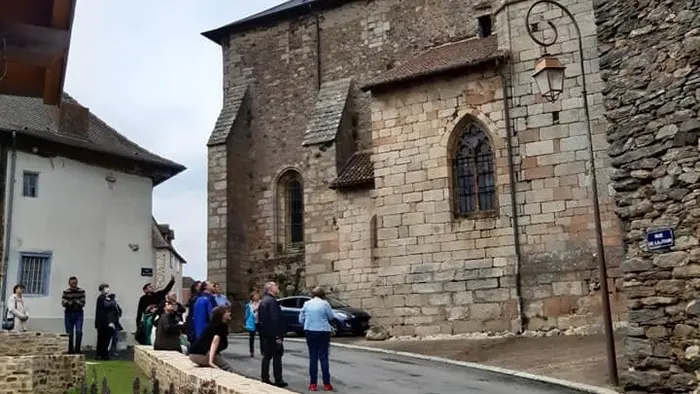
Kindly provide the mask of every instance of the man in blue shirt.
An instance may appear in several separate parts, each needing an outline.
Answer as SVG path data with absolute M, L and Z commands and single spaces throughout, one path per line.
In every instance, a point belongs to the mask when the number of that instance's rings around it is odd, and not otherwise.
M 213 286 L 213 293 L 215 300 L 217 306 L 222 306 L 229 307 L 230 303 L 228 299 L 225 295 L 221 293 L 221 289 L 219 283 L 214 283 Z
M 213 286 L 211 282 L 206 281 L 201 283 L 200 291 L 200 295 L 197 299 L 194 305 L 193 321 L 195 338 L 199 338 L 206 328 L 206 327 L 210 320 L 212 311 L 215 306 L 215 301 L 212 294 Z

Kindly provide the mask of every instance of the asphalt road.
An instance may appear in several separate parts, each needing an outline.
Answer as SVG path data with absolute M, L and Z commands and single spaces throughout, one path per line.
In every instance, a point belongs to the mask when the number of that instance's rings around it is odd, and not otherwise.
M 525 394 L 581 394 L 580 392 L 518 378 L 456 366 L 391 355 L 331 347 L 330 359 L 331 377 L 336 393 L 353 394 L 382 394 L 391 393 L 412 394 L 508 394 L 512 393 Z M 285 354 L 283 358 L 283 377 L 290 384 L 289 389 L 296 392 L 307 392 L 308 378 L 308 362 L 306 344 L 297 342 L 285 341 Z M 229 347 L 224 353 L 239 374 L 255 379 L 260 378 L 260 355 L 256 354 L 255 359 L 249 356 L 247 338 L 231 337 L 229 341 Z M 321 379 L 319 369 L 319 384 Z

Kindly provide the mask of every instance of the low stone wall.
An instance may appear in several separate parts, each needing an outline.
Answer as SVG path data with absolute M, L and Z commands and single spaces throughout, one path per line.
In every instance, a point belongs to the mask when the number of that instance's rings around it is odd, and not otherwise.
M 0 356 L 15 356 L 38 355 L 58 355 L 66 352 L 68 345 L 68 336 L 64 334 L 36 332 L 24 332 L 20 333 L 0 331 Z
M 134 358 L 136 365 L 149 375 L 155 370 L 155 375 L 162 387 L 166 387 L 172 382 L 179 391 L 188 387 L 196 388 L 208 381 L 215 381 L 216 394 L 291 394 L 289 390 L 279 388 L 235 374 L 211 368 L 198 367 L 190 361 L 188 357 L 178 352 L 162 351 L 156 351 L 147 346 L 136 346 Z
M 82 383 L 85 375 L 85 359 L 83 355 L 66 355 L 62 354 L 67 348 L 67 336 L 62 334 L 32 332 L 18 333 L 0 332 L 0 393 L 31 394 L 63 394 L 69 389 Z

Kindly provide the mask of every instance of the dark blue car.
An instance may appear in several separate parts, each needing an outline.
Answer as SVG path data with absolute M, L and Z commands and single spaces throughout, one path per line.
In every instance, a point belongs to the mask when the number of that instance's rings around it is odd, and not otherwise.
M 331 322 L 333 330 L 333 335 L 348 334 L 362 335 L 367 331 L 370 326 L 370 321 L 371 317 L 367 312 L 350 306 L 344 302 L 332 297 L 326 297 L 335 315 L 335 321 Z M 294 332 L 299 335 L 303 335 L 303 328 L 299 323 L 298 318 L 302 307 L 305 302 L 312 298 L 309 296 L 302 295 L 289 297 L 279 299 L 282 309 L 282 315 L 287 327 L 287 332 Z

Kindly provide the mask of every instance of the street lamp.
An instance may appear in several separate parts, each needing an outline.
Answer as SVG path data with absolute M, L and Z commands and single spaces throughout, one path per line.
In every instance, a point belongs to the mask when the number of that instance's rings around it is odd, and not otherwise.
M 545 56 L 538 60 L 535 67 L 535 71 L 533 77 L 540 91 L 541 95 L 551 102 L 556 101 L 563 90 L 565 68 L 557 58 L 549 56 Z
M 566 7 L 554 0 L 537 0 L 529 9 L 525 19 L 528 34 L 533 41 L 545 49 L 556 43 L 558 38 L 558 32 L 553 22 L 547 21 L 555 36 L 549 41 L 541 40 L 535 36 L 529 21 L 533 9 L 540 4 L 550 4 L 560 9 L 571 21 L 575 28 L 577 35 L 582 85 L 583 104 L 586 124 L 592 188 L 597 252 L 596 256 L 600 273 L 600 288 L 602 300 L 604 326 L 606 339 L 608 370 L 610 382 L 614 385 L 618 385 L 617 365 L 607 279 L 607 270 L 602 229 L 596 170 L 593 148 L 592 133 L 589 109 L 586 79 L 583 57 L 583 43 L 580 29 L 574 16 Z M 542 96 L 551 102 L 556 100 L 563 90 L 565 68 L 558 59 L 546 54 L 537 62 L 533 76 Z

